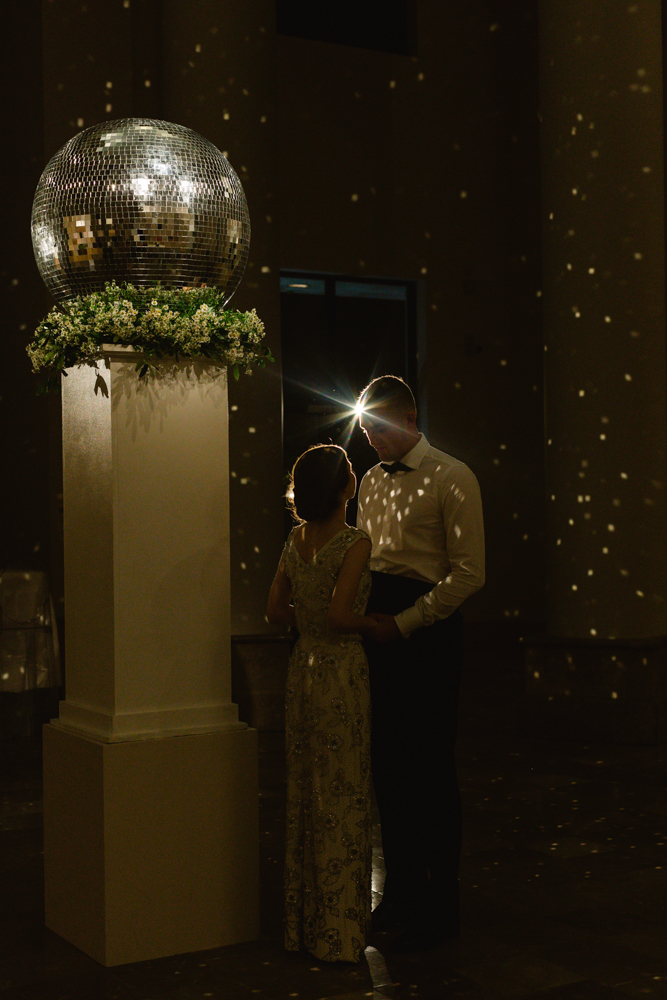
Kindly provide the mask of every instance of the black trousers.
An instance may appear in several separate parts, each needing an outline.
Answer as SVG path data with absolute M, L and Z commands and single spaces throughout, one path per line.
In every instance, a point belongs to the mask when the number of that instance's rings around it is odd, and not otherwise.
M 454 753 L 462 662 L 462 616 L 457 610 L 448 618 L 417 630 L 406 640 L 402 638 L 381 645 L 368 640 L 365 645 L 369 662 L 372 706 L 372 732 L 371 745 L 373 780 L 380 814 L 386 878 L 383 900 L 396 906 L 408 923 L 457 923 L 459 910 L 458 871 L 461 848 L 461 803 Z M 409 578 L 374 572 L 368 610 L 397 615 L 433 586 Z

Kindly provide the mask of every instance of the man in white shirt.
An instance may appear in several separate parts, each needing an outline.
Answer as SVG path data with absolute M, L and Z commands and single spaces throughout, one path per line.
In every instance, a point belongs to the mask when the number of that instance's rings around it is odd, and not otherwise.
M 368 610 L 379 622 L 366 646 L 371 674 L 373 779 L 380 813 L 386 876 L 383 900 L 373 913 L 373 930 L 401 929 L 393 944 L 395 950 L 408 951 L 431 946 L 459 933 L 458 867 L 461 847 L 461 807 L 454 755 L 459 687 L 462 665 L 462 618 L 458 607 L 484 583 L 484 537 L 480 493 L 476 478 L 465 464 L 431 447 L 416 427 L 416 408 L 413 395 L 403 379 L 387 375 L 372 381 L 359 397 L 360 425 L 381 461 L 364 476 L 359 491 L 357 524 L 371 535 L 373 585 Z

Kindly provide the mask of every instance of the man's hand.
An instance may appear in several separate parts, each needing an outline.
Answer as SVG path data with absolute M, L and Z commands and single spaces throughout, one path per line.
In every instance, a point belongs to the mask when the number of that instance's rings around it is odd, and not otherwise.
M 368 633 L 368 637 L 376 642 L 383 643 L 402 637 L 402 634 L 399 629 L 393 616 L 379 613 L 371 613 L 370 617 L 374 618 L 377 622 L 377 627 Z

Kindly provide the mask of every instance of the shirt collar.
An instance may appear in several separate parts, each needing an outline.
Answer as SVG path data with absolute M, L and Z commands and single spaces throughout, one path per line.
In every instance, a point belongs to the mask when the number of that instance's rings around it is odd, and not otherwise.
M 401 460 L 402 464 L 409 466 L 412 470 L 419 468 L 423 459 L 430 447 L 425 435 L 421 433 L 419 440 L 414 446 Z

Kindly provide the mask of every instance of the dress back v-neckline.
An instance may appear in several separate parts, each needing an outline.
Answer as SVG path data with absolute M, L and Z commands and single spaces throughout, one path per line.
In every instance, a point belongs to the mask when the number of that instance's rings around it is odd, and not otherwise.
M 312 564 L 323 550 L 327 548 L 333 541 L 336 538 L 343 532 L 349 528 L 349 524 L 347 526 L 341 529 L 333 535 L 318 549 L 315 552 L 310 559 L 306 560 L 299 550 L 297 543 L 296 538 L 293 539 L 294 548 L 301 561 L 307 566 Z

